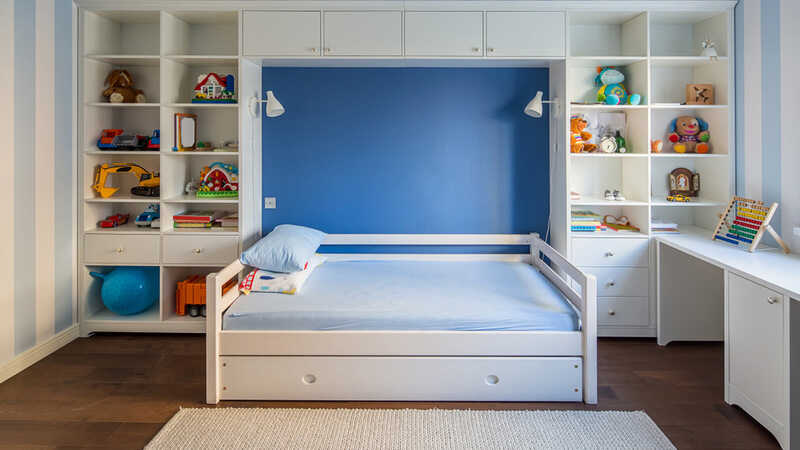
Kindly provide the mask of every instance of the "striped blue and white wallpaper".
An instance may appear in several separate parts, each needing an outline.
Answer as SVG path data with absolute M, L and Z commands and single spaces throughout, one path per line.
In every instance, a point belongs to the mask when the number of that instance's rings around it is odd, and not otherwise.
M 792 228 L 800 225 L 800 191 L 797 182 L 800 171 L 800 153 L 797 149 L 796 131 L 800 122 L 800 91 L 797 87 L 798 59 L 795 54 L 800 46 L 800 35 L 795 22 L 800 16 L 800 3 L 796 0 L 740 0 L 735 12 L 736 35 L 737 143 L 737 193 L 768 202 L 779 202 L 778 214 L 772 223 L 796 252 L 800 251 L 800 238 L 792 236 Z
M 3 187 L 0 191 L 0 203 L 3 207 L 2 231 L 0 235 L 0 365 L 74 324 L 76 320 L 75 271 L 75 220 L 73 132 L 74 128 L 72 28 L 73 6 L 71 0 L 0 0 L 0 80 L 6 93 L 0 100 L 0 135 L 2 139 L 0 165 L 3 169 Z

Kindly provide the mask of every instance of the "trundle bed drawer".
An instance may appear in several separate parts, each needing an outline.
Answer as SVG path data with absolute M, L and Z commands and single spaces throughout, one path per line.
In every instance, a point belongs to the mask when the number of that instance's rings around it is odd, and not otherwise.
M 193 264 L 216 264 L 225 265 L 238 258 L 238 237 L 226 236 L 209 236 L 200 238 L 196 236 L 165 236 L 164 241 L 164 263 Z
M 624 298 L 614 297 L 598 297 L 598 325 L 617 326 L 649 326 L 649 301 L 647 297 L 628 297 Z
M 649 268 L 617 267 L 582 267 L 581 269 L 586 273 L 594 275 L 597 279 L 597 295 L 600 297 L 645 297 L 649 295 Z
M 578 357 L 318 357 L 220 356 L 221 398 L 231 400 L 335 400 L 522 401 L 582 401 L 582 360 Z
M 622 238 L 604 238 L 598 239 L 584 238 L 572 239 L 573 262 L 578 266 L 617 266 L 640 267 L 648 267 L 648 239 Z
M 158 235 L 151 236 L 139 235 L 110 235 L 87 234 L 84 240 L 84 259 L 86 263 L 93 264 L 159 264 L 159 257 L 160 239 Z

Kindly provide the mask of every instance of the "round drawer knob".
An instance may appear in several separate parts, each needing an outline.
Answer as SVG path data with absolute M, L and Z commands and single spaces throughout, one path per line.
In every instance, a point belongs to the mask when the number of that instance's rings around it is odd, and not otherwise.
M 311 52 L 315 52 L 318 50 L 314 47 L 313 47 L 311 48 L 310 49 Z
M 488 375 L 485 379 L 485 383 L 488 385 L 495 385 L 499 383 L 499 377 L 495 375 Z
M 614 253 L 610 251 L 607 251 L 605 254 L 606 257 L 613 257 L 614 255 Z
M 328 47 L 325 47 L 324 50 L 325 52 L 329 52 L 332 50 Z
M 202 253 L 202 248 L 195 248 L 194 250 L 193 248 L 193 253 L 198 254 Z
M 480 50 L 480 48 L 478 47 L 473 47 L 472 50 L 474 52 L 479 52 Z
M 120 247 L 115 250 L 117 254 L 120 254 L 124 253 L 124 248 Z
M 490 52 L 494 52 L 495 49 L 491 47 L 489 47 L 486 49 Z
M 767 302 L 770 304 L 774 304 L 778 303 L 779 299 L 771 296 L 767 298 Z
M 611 316 L 613 316 L 617 313 L 613 310 L 609 310 L 608 313 Z
M 609 287 L 614 287 L 616 285 L 615 281 L 612 280 L 608 282 L 605 284 Z
M 312 374 L 308 374 L 302 377 L 302 382 L 305 384 L 312 384 L 316 382 L 316 377 Z

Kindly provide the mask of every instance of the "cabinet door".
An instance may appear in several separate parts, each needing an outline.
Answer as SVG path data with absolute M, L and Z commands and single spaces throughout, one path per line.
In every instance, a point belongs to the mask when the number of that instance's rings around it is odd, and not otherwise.
M 730 274 L 728 287 L 729 341 L 729 381 L 738 393 L 742 394 L 758 407 L 782 424 L 785 424 L 784 402 L 788 401 L 784 389 L 784 334 L 783 305 L 784 299 L 782 295 L 734 274 Z M 761 411 L 748 411 L 756 417 L 761 417 Z M 742 404 L 743 409 L 748 410 L 748 405 Z
M 243 46 L 245 55 L 266 56 L 314 56 L 320 54 L 320 13 L 315 11 L 244 11 L 243 16 Z
M 349 56 L 402 56 L 402 36 L 401 27 L 402 17 L 400 11 L 330 11 L 324 13 L 324 55 Z
M 429 12 L 407 11 L 405 15 L 405 47 L 407 56 L 456 56 L 465 57 L 483 55 L 483 32 L 483 12 Z
M 487 56 L 496 57 L 540 56 L 544 57 L 565 56 L 565 41 L 564 14 L 560 12 L 487 12 L 486 22 L 487 32 L 486 40 L 487 44 Z

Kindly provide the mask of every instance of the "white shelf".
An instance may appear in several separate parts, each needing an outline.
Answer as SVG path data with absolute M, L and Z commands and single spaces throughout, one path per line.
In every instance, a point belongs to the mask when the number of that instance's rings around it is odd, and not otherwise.
M 159 303 L 157 300 L 155 304 L 148 309 L 140 313 L 131 315 L 119 315 L 105 308 L 102 309 L 89 316 L 88 320 L 93 321 L 103 321 L 126 322 L 160 322 Z
M 158 65 L 160 62 L 160 55 L 140 55 L 118 54 L 89 54 L 84 57 L 92 60 L 115 65 Z
M 159 198 L 155 197 L 133 196 L 133 195 L 117 193 L 108 198 L 96 197 L 87 197 L 83 200 L 88 203 L 149 203 L 147 204 L 159 203 Z
M 701 56 L 651 56 L 650 59 L 651 63 L 655 66 L 671 66 L 676 67 L 697 66 L 709 64 L 724 63 L 728 62 L 728 56 L 720 56 L 715 60 L 711 60 L 710 58 Z
M 716 201 L 704 199 L 701 197 L 699 198 L 694 198 L 689 202 L 674 202 L 668 201 L 664 198 L 653 198 L 651 201 L 651 205 L 655 207 L 694 207 L 717 206 L 722 206 L 727 205 L 727 202 Z
M 239 200 L 238 198 L 229 199 L 225 198 L 221 199 L 209 198 L 198 198 L 194 195 L 183 194 L 162 200 L 167 203 L 208 203 L 231 204 L 237 204 Z
M 570 108 L 573 109 L 603 110 L 613 111 L 616 110 L 646 110 L 648 106 L 646 105 L 610 105 L 598 103 L 597 104 L 581 103 L 570 103 Z
M 200 229 L 180 229 L 183 230 L 188 230 L 186 231 L 179 231 L 178 229 L 172 228 L 164 230 L 163 234 L 180 235 L 211 235 L 234 236 L 238 236 L 240 231 L 233 231 L 220 229 L 219 227 L 210 227 L 212 228 Z
M 237 103 L 193 103 L 190 102 L 186 103 L 169 103 L 165 104 L 166 107 L 179 108 L 186 108 L 209 109 L 234 109 L 238 108 L 239 104 Z
M 121 103 L 99 102 L 87 102 L 86 106 L 109 108 L 131 109 L 154 108 L 159 108 L 161 103 Z
M 604 66 L 625 66 L 636 63 L 647 61 L 647 57 L 643 56 L 571 56 L 567 58 L 567 62 L 575 66 L 591 67 Z
M 649 206 L 649 203 L 645 201 L 636 201 L 632 200 L 618 201 L 614 200 L 610 201 L 598 196 L 582 196 L 581 200 L 574 200 L 570 201 L 571 205 L 576 206 Z
M 165 58 L 175 61 L 187 64 L 234 64 L 238 62 L 238 56 L 234 55 L 188 55 L 185 54 L 181 55 L 165 55 Z
M 639 239 L 648 238 L 647 233 L 624 230 L 616 231 L 614 230 L 609 230 L 605 231 L 585 232 L 572 232 L 572 238 L 635 238 Z
M 96 149 L 92 150 L 85 150 L 84 154 L 88 155 L 103 156 L 107 156 L 111 157 L 116 156 L 157 156 L 160 154 L 159 150 L 142 151 L 140 150 L 99 150 Z
M 128 235 L 133 234 L 141 234 L 145 235 L 160 234 L 160 228 L 140 227 L 134 224 L 135 218 L 132 214 L 128 223 L 114 228 L 100 228 L 98 227 L 84 231 L 85 234 L 124 234 Z
M 644 158 L 648 157 L 648 153 L 613 153 L 596 152 L 592 153 L 570 153 L 570 157 L 575 158 Z
M 169 152 L 161 152 L 166 156 L 180 156 L 184 157 L 199 156 L 235 156 L 239 155 L 239 152 L 215 152 L 211 151 L 207 152 L 203 151 L 185 151 L 183 152 L 171 151 Z
M 709 153 L 705 154 L 691 153 L 654 153 L 650 155 L 654 158 L 671 158 L 680 159 L 684 158 L 693 159 L 716 158 L 728 158 L 729 154 L 723 154 Z
M 674 110 L 691 109 L 724 109 L 728 108 L 728 105 L 717 105 L 719 104 L 711 105 L 692 105 L 684 104 L 678 105 L 672 104 L 656 103 L 650 106 L 654 109 L 670 109 Z

